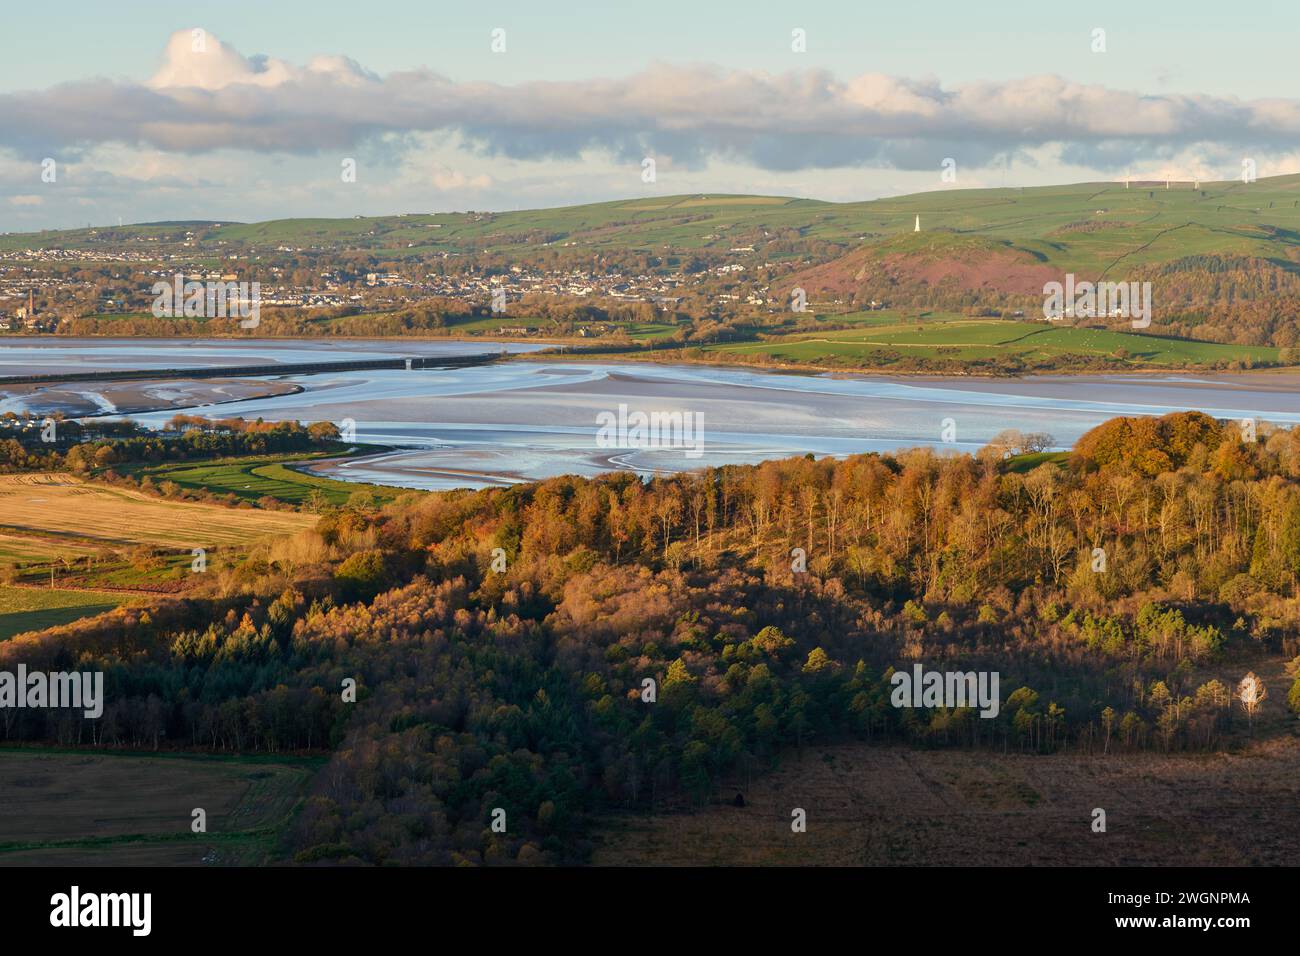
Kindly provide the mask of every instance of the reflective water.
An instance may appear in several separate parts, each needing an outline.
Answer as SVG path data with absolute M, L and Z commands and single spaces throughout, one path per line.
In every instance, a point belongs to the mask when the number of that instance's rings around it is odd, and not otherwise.
M 1086 430 L 1115 415 L 1155 415 L 1194 408 L 1223 419 L 1253 418 L 1292 426 L 1300 421 L 1300 376 L 1290 373 L 1070 376 L 1000 379 L 780 374 L 692 365 L 516 359 L 482 367 L 409 371 L 387 370 L 286 376 L 302 393 L 205 406 L 203 414 L 355 424 L 356 440 L 402 446 L 400 451 L 320 468 L 323 472 L 356 480 L 426 489 L 502 484 L 566 473 L 592 474 L 618 467 L 646 473 L 761 460 L 807 453 L 837 455 L 926 445 L 972 452 L 1005 427 L 1051 434 L 1057 447 L 1068 447 Z M 0 344 L 0 375 L 41 370 L 286 363 L 396 355 L 458 354 L 499 350 L 498 342 L 290 341 L 29 340 L 19 345 Z M 632 412 L 691 413 L 703 429 L 702 455 L 690 458 L 683 450 L 600 446 L 597 415 L 616 412 L 622 403 Z M 132 416 L 157 427 L 176 413 L 169 410 Z

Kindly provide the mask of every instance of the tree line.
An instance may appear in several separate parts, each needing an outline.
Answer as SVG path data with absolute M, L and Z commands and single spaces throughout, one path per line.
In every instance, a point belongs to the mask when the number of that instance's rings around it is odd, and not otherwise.
M 101 746 L 333 752 L 284 846 L 299 862 L 573 862 L 585 858 L 592 815 L 619 808 L 655 809 L 720 799 L 793 749 L 844 738 L 1041 752 L 1212 750 L 1253 731 L 1233 697 L 1240 659 L 1300 654 L 1300 435 L 1260 423 L 1256 432 L 1188 413 L 1112 420 L 1085 436 L 1067 460 L 1025 468 L 1000 445 L 976 457 L 917 450 L 836 460 L 807 457 L 664 476 L 563 477 L 504 489 L 409 495 L 380 509 L 357 504 L 325 512 L 311 531 L 259 547 L 240 561 L 214 568 L 198 589 L 145 610 L 129 608 L 0 644 L 0 663 L 104 669 L 113 718 L 104 724 L 32 709 L 6 719 L 7 739 L 76 741 Z M 891 675 L 916 663 L 946 670 L 999 672 L 1001 712 L 988 720 L 969 708 L 900 709 L 890 703 Z M 505 811 L 505 832 L 489 828 L 495 810 Z

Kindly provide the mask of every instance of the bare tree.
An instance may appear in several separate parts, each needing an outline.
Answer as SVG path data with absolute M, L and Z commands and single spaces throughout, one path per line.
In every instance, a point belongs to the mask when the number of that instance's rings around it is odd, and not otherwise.
M 1262 680 L 1256 676 L 1253 672 L 1249 672 L 1242 680 L 1238 687 L 1238 699 L 1241 703 L 1248 716 L 1248 723 L 1253 734 L 1253 717 L 1267 696 L 1266 688 Z

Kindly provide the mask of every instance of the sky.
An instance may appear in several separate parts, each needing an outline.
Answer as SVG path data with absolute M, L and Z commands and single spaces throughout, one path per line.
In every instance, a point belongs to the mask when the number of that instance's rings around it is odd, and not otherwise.
M 4 11 L 0 53 L 0 232 L 176 219 L 257 219 L 526 208 L 679 193 L 761 193 L 851 201 L 925 190 L 1142 178 L 1236 179 L 1246 158 L 1262 176 L 1300 171 L 1300 92 L 1285 80 L 1293 39 L 1300 31 L 1300 4 L 967 2 L 678 2 L 514 2 L 226 0 L 220 3 L 72 0 L 53 6 L 27 3 Z

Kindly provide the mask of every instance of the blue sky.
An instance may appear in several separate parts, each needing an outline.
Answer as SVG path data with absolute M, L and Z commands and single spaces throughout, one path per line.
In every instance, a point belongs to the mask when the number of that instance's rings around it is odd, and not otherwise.
M 954 186 L 938 179 L 941 159 L 956 157 L 960 185 L 1031 184 L 1140 174 L 1227 178 L 1248 154 L 1265 174 L 1296 171 L 1300 115 L 1292 89 L 1278 82 L 1300 29 L 1300 3 L 972 3 L 584 2 L 247 2 L 196 3 L 138 0 L 109 4 L 76 1 L 57 5 L 24 4 L 6 11 L 0 51 L 0 231 L 160 218 L 253 218 L 550 205 L 660 192 L 773 192 L 843 200 Z M 184 40 L 198 26 L 214 39 L 201 62 L 191 63 Z M 358 164 L 357 182 L 341 184 L 336 170 L 348 158 Z M 490 50 L 490 30 L 506 29 L 506 52 Z M 39 178 L 43 159 L 59 163 L 54 183 Z M 806 30 L 806 53 L 791 50 L 794 28 Z M 655 183 L 640 176 L 646 156 L 658 162 Z M 1105 52 L 1093 51 L 1095 28 L 1105 29 Z
M 55 16 L 46 4 L 11 5 L 3 14 L 9 39 L 0 58 L 0 90 L 32 89 L 95 75 L 147 78 L 158 61 L 162 39 L 175 30 L 202 25 L 247 54 L 262 52 L 301 63 L 317 53 L 340 52 L 381 73 L 424 65 L 458 79 L 494 79 L 506 82 L 620 74 L 653 60 L 707 62 L 780 71 L 789 67 L 789 29 L 799 25 L 809 32 L 809 62 L 847 75 L 868 70 L 907 75 L 934 73 L 951 82 L 1057 72 L 1076 79 L 1152 91 L 1162 86 L 1247 97 L 1279 95 L 1300 27 L 1300 4 L 1277 2 L 1093 2 L 1074 4 L 1002 0 L 986 4 L 932 0 L 921 2 L 719 2 L 663 0 L 638 4 L 581 0 L 475 3 L 405 0 L 359 3 L 354 0 L 225 0 L 209 3 L 133 0 L 110 4 L 75 0 L 58 4 Z M 484 36 L 493 25 L 509 27 L 515 43 L 508 59 L 489 57 Z M 1086 39 L 1098 25 L 1108 30 L 1108 57 L 1092 56 Z

